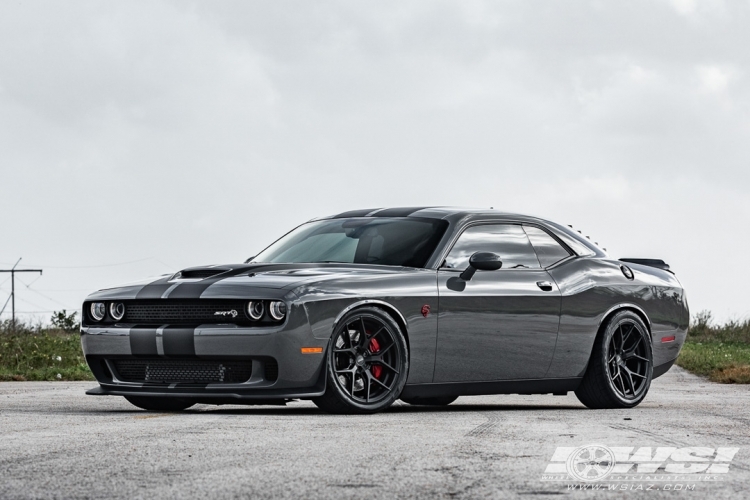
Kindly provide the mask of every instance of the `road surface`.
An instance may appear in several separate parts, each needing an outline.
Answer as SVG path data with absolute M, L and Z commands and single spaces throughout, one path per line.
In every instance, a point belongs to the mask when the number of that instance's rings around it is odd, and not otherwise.
M 667 484 L 647 480 L 635 491 L 613 492 L 569 490 L 571 482 L 542 481 L 542 476 L 557 447 L 575 447 L 595 443 L 611 447 L 732 447 L 740 449 L 718 481 L 673 483 L 695 488 L 676 495 L 691 498 L 743 498 L 750 488 L 750 387 L 713 384 L 676 367 L 654 382 L 645 402 L 633 410 L 588 411 L 573 396 L 503 396 L 463 397 L 448 407 L 437 409 L 398 404 L 387 412 L 369 416 L 335 416 L 322 413 L 309 402 L 293 402 L 285 407 L 201 406 L 179 414 L 151 413 L 133 408 L 122 398 L 84 396 L 84 391 L 96 384 L 89 382 L 0 382 L 0 499 L 27 498 L 471 498 L 596 497 L 639 498 L 675 497 L 675 491 L 644 491 Z M 637 483 L 622 482 L 617 487 L 637 487 Z

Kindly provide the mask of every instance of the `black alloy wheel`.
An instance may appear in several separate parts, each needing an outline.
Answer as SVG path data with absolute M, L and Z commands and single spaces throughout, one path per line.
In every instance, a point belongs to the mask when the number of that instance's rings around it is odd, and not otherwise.
M 323 410 L 333 413 L 370 413 L 382 410 L 391 405 L 399 396 L 405 383 L 408 372 L 408 359 L 407 344 L 399 326 L 391 317 L 380 309 L 368 307 L 352 311 L 341 320 L 335 330 L 328 348 L 328 374 L 326 394 L 313 400 Z
M 652 379 L 653 361 L 651 338 L 647 328 L 642 319 L 633 311 L 625 310 L 614 315 L 598 335 L 593 348 L 590 362 L 580 386 L 575 392 L 579 400 L 589 408 L 628 408 L 636 406 L 646 397 Z
M 614 333 L 610 338 L 607 353 L 607 371 L 611 384 L 623 399 L 635 399 L 646 389 L 646 383 L 649 378 L 650 365 L 649 352 L 646 345 L 648 341 L 636 331 L 637 327 L 636 323 L 631 321 L 623 321 L 618 324 Z

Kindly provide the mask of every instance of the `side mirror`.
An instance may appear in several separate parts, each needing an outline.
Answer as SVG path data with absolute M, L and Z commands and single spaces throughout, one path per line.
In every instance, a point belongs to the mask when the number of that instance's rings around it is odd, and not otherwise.
M 477 270 L 483 270 L 492 271 L 500 269 L 502 266 L 502 262 L 499 255 L 489 252 L 476 252 L 470 257 L 469 266 L 461 273 L 460 278 L 466 281 L 471 280 Z

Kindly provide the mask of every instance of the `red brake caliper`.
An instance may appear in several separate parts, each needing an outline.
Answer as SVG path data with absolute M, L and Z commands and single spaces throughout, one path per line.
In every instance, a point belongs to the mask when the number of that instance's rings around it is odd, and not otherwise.
M 377 354 L 380 350 L 380 346 L 376 338 L 371 338 L 369 346 L 369 350 L 371 354 Z M 375 378 L 379 379 L 381 377 L 383 369 L 379 364 L 371 364 L 371 372 Z

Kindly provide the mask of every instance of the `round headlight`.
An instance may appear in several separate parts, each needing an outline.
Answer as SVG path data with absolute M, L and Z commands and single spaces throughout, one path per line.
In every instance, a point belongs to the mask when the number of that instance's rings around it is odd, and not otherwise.
M 111 303 L 109 309 L 110 315 L 115 321 L 119 321 L 123 319 L 125 312 L 125 305 L 122 303 Z
M 247 305 L 247 313 L 249 317 L 253 320 L 260 320 L 264 313 L 264 306 L 262 301 L 250 301 Z
M 90 315 L 93 320 L 98 322 L 103 320 L 105 316 L 106 312 L 106 308 L 104 303 L 92 303 L 90 307 Z
M 273 301 L 270 305 L 269 311 L 272 318 L 278 321 L 283 320 L 285 316 L 286 312 L 286 303 L 279 301 Z

